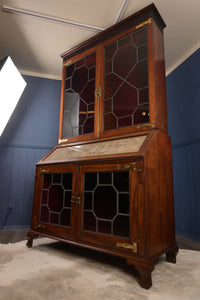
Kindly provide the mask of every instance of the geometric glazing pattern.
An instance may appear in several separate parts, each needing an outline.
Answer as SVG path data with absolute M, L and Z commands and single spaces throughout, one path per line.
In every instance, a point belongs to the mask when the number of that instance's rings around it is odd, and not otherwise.
M 104 89 L 103 102 L 104 124 L 104 131 L 124 127 L 136 125 L 136 124 L 149 122 L 149 103 L 148 80 L 148 59 L 147 36 L 147 26 L 144 27 L 117 40 L 108 45 L 104 49 Z
M 56 173 L 52 174 L 43 174 L 43 180 L 41 192 L 40 211 L 40 221 L 51 224 L 63 226 L 70 227 L 71 209 L 72 184 L 72 173 L 62 173 L 64 174 Z
M 84 193 L 83 216 L 82 228 L 84 231 L 88 231 L 100 234 L 113 235 L 111 236 L 129 237 L 129 171 L 117 171 L 115 172 L 88 172 L 84 174 Z
M 95 99 L 94 95 L 95 91 L 96 65 L 96 54 L 95 52 L 91 54 L 67 66 L 66 65 L 65 84 L 64 98 L 63 113 L 63 119 L 62 138 L 70 137 L 94 132 L 94 103 Z

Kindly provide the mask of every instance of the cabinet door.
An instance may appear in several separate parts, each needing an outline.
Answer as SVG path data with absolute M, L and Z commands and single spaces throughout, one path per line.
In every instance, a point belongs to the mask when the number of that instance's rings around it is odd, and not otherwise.
M 85 166 L 80 167 L 79 183 L 80 187 L 79 192 L 82 202 L 78 210 L 78 228 L 77 239 L 83 241 L 101 246 L 106 246 L 116 250 L 119 243 L 124 242 L 130 243 L 137 240 L 137 191 L 138 181 L 136 173 L 131 167 L 133 162 L 124 164 L 121 161 L 120 163 Z
M 99 70 L 98 66 L 99 62 L 98 47 L 95 47 L 71 59 L 64 63 L 63 70 L 62 90 L 61 101 L 60 124 L 60 130 L 59 137 L 60 141 L 74 141 L 92 138 L 97 135 L 97 121 L 98 109 L 97 100 L 95 94 L 95 90 L 98 83 L 99 76 L 98 74 Z
M 36 229 L 45 231 L 45 233 L 54 234 L 61 236 L 72 236 L 75 234 L 74 231 L 75 226 L 74 219 L 74 210 L 73 201 L 75 193 L 76 180 L 77 174 L 76 167 L 71 166 L 63 167 L 57 167 L 47 166 L 38 168 L 38 173 L 37 194 L 35 197 L 34 208 L 34 212 L 33 216 L 32 225 Z
M 102 110 L 102 136 L 108 136 L 117 133 L 125 133 L 135 130 L 136 132 L 138 124 L 149 123 L 150 121 L 149 96 L 148 61 L 148 25 L 136 30 L 136 27 L 130 31 L 119 35 L 106 42 L 102 45 L 103 65 L 102 77 L 103 95 L 101 112 Z

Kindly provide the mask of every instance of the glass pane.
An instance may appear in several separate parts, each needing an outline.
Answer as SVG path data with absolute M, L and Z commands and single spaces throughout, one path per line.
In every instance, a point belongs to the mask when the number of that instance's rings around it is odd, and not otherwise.
M 125 237 L 129 237 L 129 217 L 127 216 L 123 216 L 119 215 L 119 217 L 118 215 L 114 222 L 113 234 L 117 236 Z
M 99 175 L 99 184 L 111 184 L 112 182 L 112 173 L 108 172 L 100 172 Z
M 112 223 L 108 221 L 98 221 L 98 232 L 100 233 L 111 234 L 111 225 Z
M 61 211 L 60 220 L 60 225 L 66 226 L 70 226 L 71 216 L 71 210 L 69 209 L 63 209 L 62 213 Z
M 119 213 L 128 214 L 129 214 L 129 194 L 125 194 L 119 193 Z
M 60 212 L 63 206 L 63 188 L 59 185 L 53 185 L 50 187 L 49 194 L 48 205 L 50 210 L 53 212 Z
M 53 177 L 53 183 L 61 183 L 61 174 L 54 174 Z
M 70 173 L 66 173 L 64 174 L 63 175 L 62 184 L 64 188 L 65 189 L 71 189 L 72 187 L 72 174 Z
M 48 207 L 44 206 L 41 207 L 40 217 L 40 221 L 44 222 L 48 222 L 49 220 L 49 212 Z
M 41 199 L 42 204 L 47 204 L 48 190 L 43 190 L 42 193 L 42 201 Z
M 95 99 L 95 89 L 96 67 L 96 54 L 95 52 L 70 65 L 66 66 L 66 76 L 64 96 L 63 111 L 62 138 L 65 138 L 94 132 L 94 108 L 92 110 L 90 108 L 92 104 L 94 107 Z
M 105 59 L 106 61 L 112 59 L 115 53 L 116 53 L 117 47 L 117 42 L 116 42 L 112 43 L 113 44 L 107 46 L 105 49 Z
M 92 192 L 85 192 L 84 195 L 84 209 L 88 210 L 92 210 L 92 196 L 93 198 Z
M 115 188 L 119 191 L 125 191 L 123 192 L 129 191 L 129 173 L 126 171 L 121 171 L 119 172 L 115 172 L 114 175 L 114 184 Z
M 144 105 L 138 106 L 138 107 L 135 113 L 134 118 L 136 122 L 140 123 L 144 123 L 149 121 L 149 113 L 148 104 L 146 104 Z
M 72 195 L 71 191 L 69 192 L 70 191 L 66 191 L 65 194 L 64 206 L 67 207 L 71 208 L 69 207 L 71 207 L 71 199 Z
M 96 219 L 93 214 L 92 212 L 84 212 L 84 218 L 83 229 L 87 231 L 91 231 L 96 232 Z
M 51 174 L 45 174 L 43 177 L 43 187 L 44 189 L 48 189 L 51 184 Z
M 136 32 L 127 35 L 111 44 L 107 45 L 104 49 L 104 85 L 103 108 L 103 131 L 114 129 L 131 126 L 141 123 L 149 122 L 149 106 L 148 83 L 148 59 L 147 36 L 147 28 L 146 26 Z M 146 103 L 147 113 L 146 119 L 144 118 L 140 110 L 142 103 Z
M 85 190 L 88 191 L 93 191 L 94 187 L 95 188 L 97 184 L 97 173 L 90 172 L 92 173 L 86 173 L 85 176 Z
M 84 186 L 83 213 L 83 230 L 92 231 L 97 233 L 113 235 L 118 236 L 122 236 L 127 237 L 128 232 L 129 228 L 129 171 L 123 171 L 109 172 L 88 172 L 84 174 L 85 180 Z M 120 223 L 121 221 L 121 226 L 126 228 L 120 229 Z M 86 190 L 89 189 L 90 191 Z
M 113 219 L 117 212 L 117 195 L 115 189 L 111 186 L 98 186 L 94 193 L 94 212 L 97 217 L 97 218 L 108 219 Z
M 115 129 L 117 125 L 117 118 L 113 115 L 115 114 L 109 113 L 107 114 L 105 114 L 104 117 L 104 130 Z
M 53 213 L 51 213 L 50 216 L 50 223 L 57 224 L 59 223 L 59 214 Z
M 40 221 L 48 223 L 66 226 L 70 226 L 71 210 L 72 183 L 72 173 L 63 173 L 65 174 L 57 173 L 52 174 L 43 174 L 43 181 L 41 193 L 40 216 Z

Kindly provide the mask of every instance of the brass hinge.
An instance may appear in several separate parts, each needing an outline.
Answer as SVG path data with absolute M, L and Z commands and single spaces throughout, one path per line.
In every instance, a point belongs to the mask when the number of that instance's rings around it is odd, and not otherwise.
M 117 165 L 117 170 L 131 170 L 137 172 L 138 178 L 139 176 L 140 183 L 142 183 L 141 174 L 142 174 L 142 170 L 140 167 L 138 170 L 136 162 L 134 162 L 130 164 L 121 165 Z
M 154 121 L 150 122 L 152 123 L 147 123 L 138 125 L 137 128 L 137 129 L 148 128 L 154 128 L 155 126 Z
M 59 139 L 58 142 L 59 144 L 65 142 L 69 141 L 68 140 L 67 138 L 63 139 Z
M 40 168 L 39 171 L 40 174 L 45 174 L 51 172 L 47 169 L 44 169 Z
M 135 27 L 137 28 L 135 29 L 138 29 L 146 25 L 151 23 L 151 18 L 147 19 L 149 20 L 143 22 Z
M 102 95 L 102 87 L 100 86 L 96 88 L 95 91 L 95 97 L 101 97 Z
M 124 243 L 117 242 L 116 245 L 118 247 L 120 247 L 133 250 L 133 253 L 137 253 L 137 243 L 133 242 L 132 244 Z
M 65 61 L 64 66 L 70 65 L 72 62 L 72 60 L 70 60 L 66 62 Z
M 123 169 L 127 170 L 132 169 L 130 170 L 137 171 L 136 164 L 136 162 L 134 162 L 130 164 L 121 165 L 117 165 L 117 170 L 125 170 Z

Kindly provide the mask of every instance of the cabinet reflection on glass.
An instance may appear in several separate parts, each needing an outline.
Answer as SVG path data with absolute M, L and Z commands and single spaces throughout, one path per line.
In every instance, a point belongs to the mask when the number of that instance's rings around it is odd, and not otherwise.
M 71 137 L 90 133 L 94 132 L 94 107 L 95 95 L 96 61 L 96 54 L 95 52 L 65 67 L 65 86 L 63 108 L 63 118 L 62 137 Z
M 84 180 L 84 196 L 83 219 L 83 230 L 106 234 L 114 236 L 129 237 L 129 171 L 121 171 L 119 172 L 97 172 L 85 173 Z

